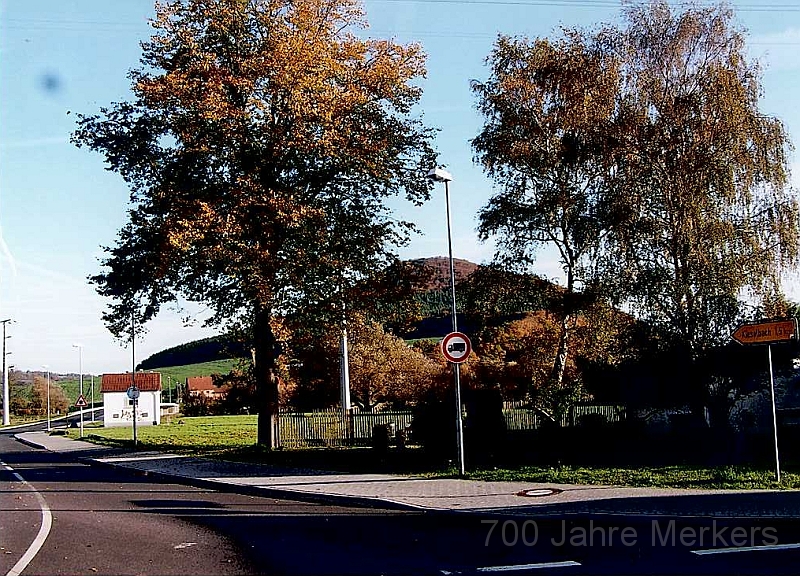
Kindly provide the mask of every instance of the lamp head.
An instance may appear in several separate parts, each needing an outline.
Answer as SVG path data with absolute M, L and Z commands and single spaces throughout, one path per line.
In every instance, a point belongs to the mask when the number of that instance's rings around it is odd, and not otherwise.
M 438 182 L 449 182 L 453 180 L 452 175 L 447 171 L 441 168 L 433 168 L 428 172 L 427 177 L 432 180 Z

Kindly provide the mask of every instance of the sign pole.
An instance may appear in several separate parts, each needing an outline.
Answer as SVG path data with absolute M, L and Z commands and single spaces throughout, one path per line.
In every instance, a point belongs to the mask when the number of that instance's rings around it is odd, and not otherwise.
M 771 402 L 772 406 L 772 417 L 774 444 L 776 477 L 779 484 L 781 480 L 775 393 L 771 344 L 785 343 L 798 339 L 798 322 L 796 317 L 790 319 L 775 319 L 746 323 L 739 326 L 731 336 L 734 340 L 743 345 L 767 345 L 768 351 Z
M 780 483 L 781 479 L 779 454 L 778 443 L 778 437 L 776 411 L 775 391 L 774 387 L 773 368 L 771 349 L 771 343 L 768 347 L 769 372 L 770 376 L 770 386 L 772 410 L 775 460 L 777 482 Z
M 131 389 L 135 391 L 136 390 L 135 377 L 136 372 L 135 353 L 135 313 L 132 313 L 132 320 L 131 344 L 132 350 L 132 378 Z M 137 446 L 137 416 L 138 394 L 134 394 L 133 403 L 133 443 L 135 449 Z

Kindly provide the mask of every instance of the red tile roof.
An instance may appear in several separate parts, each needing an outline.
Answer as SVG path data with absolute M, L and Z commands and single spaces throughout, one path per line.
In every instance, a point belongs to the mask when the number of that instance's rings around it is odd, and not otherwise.
M 209 390 L 214 391 L 220 391 L 219 387 L 213 386 L 213 378 L 210 376 L 204 376 L 200 377 L 191 377 L 187 378 L 188 392 Z
M 104 374 L 102 378 L 101 393 L 112 392 L 125 392 L 131 385 L 132 378 L 130 372 L 122 374 Z M 137 387 L 144 392 L 161 390 L 161 373 L 138 372 L 135 375 L 135 382 Z

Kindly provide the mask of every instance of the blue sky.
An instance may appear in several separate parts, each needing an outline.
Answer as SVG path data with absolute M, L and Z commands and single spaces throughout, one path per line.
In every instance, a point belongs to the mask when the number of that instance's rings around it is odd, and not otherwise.
M 129 98 L 128 70 L 138 65 L 139 42 L 149 35 L 148 19 L 154 13 L 152 0 L 0 0 L 0 318 L 14 318 L 8 332 L 9 362 L 20 369 L 39 370 L 44 363 L 57 372 L 78 371 L 78 354 L 72 343 L 83 344 L 83 369 L 95 373 L 130 370 L 131 349 L 113 340 L 99 318 L 105 304 L 84 279 L 98 271 L 102 245 L 111 245 L 126 216 L 128 191 L 119 177 L 104 170 L 101 156 L 69 144 L 76 113 L 92 113 L 108 103 Z M 421 42 L 428 55 L 428 76 L 423 82 L 425 93 L 420 109 L 427 123 L 441 130 L 437 143 L 442 159 L 455 178 L 451 185 L 454 256 L 481 263 L 492 258 L 492 245 L 480 244 L 475 233 L 477 212 L 491 194 L 491 184 L 473 163 L 469 142 L 482 126 L 468 85 L 471 79 L 486 79 L 484 61 L 498 33 L 550 37 L 560 25 L 588 27 L 619 19 L 620 3 L 606 0 L 482 0 L 369 0 L 366 4 L 371 36 Z M 762 110 L 783 120 L 794 142 L 800 142 L 800 114 L 796 103 L 800 88 L 800 2 L 734 2 L 739 22 L 748 29 L 750 54 L 764 65 Z M 443 193 L 439 192 L 424 207 L 397 206 L 403 217 L 415 221 L 423 232 L 400 254 L 408 258 L 447 254 Z M 150 325 L 149 333 L 136 346 L 137 361 L 164 348 L 214 333 L 199 326 L 205 315 L 202 307 L 189 307 L 195 325 L 184 327 L 180 313 L 166 312 Z M 558 279 L 558 265 L 544 254 L 537 272 Z M 791 297 L 800 298 L 792 281 L 785 286 Z M 792 158 L 797 183 L 800 164 Z

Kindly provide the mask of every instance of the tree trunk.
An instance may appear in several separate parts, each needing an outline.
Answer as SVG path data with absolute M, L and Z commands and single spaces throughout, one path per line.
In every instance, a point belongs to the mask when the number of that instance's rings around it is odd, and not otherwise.
M 575 307 L 574 276 L 575 263 L 570 258 L 567 273 L 567 279 L 566 292 L 563 296 L 562 305 L 562 318 L 557 351 L 550 378 L 550 385 L 556 390 L 561 390 L 563 383 L 563 378 L 565 370 L 568 352 L 570 329 L 570 325 Z
M 257 438 L 257 443 L 269 449 L 278 448 L 278 380 L 276 372 L 276 342 L 270 322 L 272 313 L 267 309 L 262 309 L 256 311 L 254 323 L 254 343 L 253 356 L 258 405 Z
M 571 318 L 570 314 L 564 314 L 561 325 L 561 329 L 557 351 L 550 378 L 551 384 L 556 390 L 561 390 L 563 383 L 563 377 L 565 370 L 568 352 L 570 324 Z

